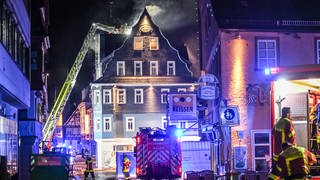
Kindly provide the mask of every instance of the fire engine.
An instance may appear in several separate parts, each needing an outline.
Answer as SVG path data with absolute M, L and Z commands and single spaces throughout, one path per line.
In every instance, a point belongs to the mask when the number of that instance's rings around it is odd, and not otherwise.
M 175 128 L 175 126 L 168 126 L 166 130 L 158 128 L 139 128 L 136 137 L 136 146 L 134 149 L 136 157 L 136 170 L 137 178 L 142 179 L 167 179 L 180 178 L 182 171 L 182 162 L 180 137 L 179 136 L 180 129 Z

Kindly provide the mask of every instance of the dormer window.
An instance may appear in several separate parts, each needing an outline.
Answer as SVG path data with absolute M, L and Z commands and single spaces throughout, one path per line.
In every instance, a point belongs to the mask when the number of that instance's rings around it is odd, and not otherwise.
M 143 50 L 143 37 L 134 37 L 134 50 Z
M 150 50 L 159 50 L 159 48 L 158 37 L 150 37 L 149 40 Z

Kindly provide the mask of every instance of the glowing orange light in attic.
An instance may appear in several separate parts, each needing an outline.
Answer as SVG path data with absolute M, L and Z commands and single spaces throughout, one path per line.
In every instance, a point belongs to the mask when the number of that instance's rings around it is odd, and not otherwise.
M 147 16 L 144 16 L 140 25 L 139 31 L 140 30 L 142 32 L 149 32 L 153 31 L 152 26 L 151 28 L 151 24 Z
M 56 126 L 62 126 L 62 114 L 60 114 L 60 115 L 57 122 Z

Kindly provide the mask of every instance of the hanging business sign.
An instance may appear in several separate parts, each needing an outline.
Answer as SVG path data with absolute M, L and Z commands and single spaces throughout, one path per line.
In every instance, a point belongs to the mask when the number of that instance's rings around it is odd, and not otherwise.
M 194 94 L 168 94 L 168 101 L 169 105 L 168 109 L 169 115 L 170 120 L 192 120 L 197 119 L 196 99 L 196 95 Z
M 221 126 L 235 126 L 240 125 L 239 111 L 237 106 L 229 106 L 225 107 L 221 107 L 219 113 L 220 111 L 220 122 Z
M 219 91 L 217 87 L 215 86 L 200 86 L 198 90 L 198 97 L 201 99 L 207 100 L 211 100 L 215 99 L 219 97 Z

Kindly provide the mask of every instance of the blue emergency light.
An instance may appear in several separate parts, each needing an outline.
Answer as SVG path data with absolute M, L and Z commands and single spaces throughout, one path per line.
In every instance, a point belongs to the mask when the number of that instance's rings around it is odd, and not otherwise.
M 176 137 L 181 137 L 183 132 L 183 130 L 181 129 L 176 129 L 174 133 Z
M 270 75 L 270 68 L 265 68 L 264 71 L 265 76 L 266 75 Z

